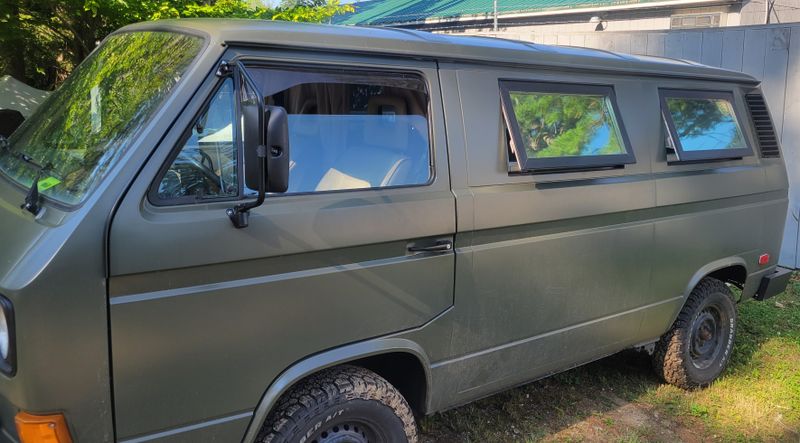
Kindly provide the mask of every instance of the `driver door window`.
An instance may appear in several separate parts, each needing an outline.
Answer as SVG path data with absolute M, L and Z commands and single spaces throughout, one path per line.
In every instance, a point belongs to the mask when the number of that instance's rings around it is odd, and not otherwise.
M 191 202 L 211 198 L 237 197 L 239 188 L 238 184 L 237 151 L 234 135 L 235 107 L 234 85 L 232 78 L 227 78 L 217 91 L 206 109 L 195 121 L 187 135 L 183 146 L 169 167 L 162 175 L 157 190 L 157 200 L 172 202 L 181 201 Z

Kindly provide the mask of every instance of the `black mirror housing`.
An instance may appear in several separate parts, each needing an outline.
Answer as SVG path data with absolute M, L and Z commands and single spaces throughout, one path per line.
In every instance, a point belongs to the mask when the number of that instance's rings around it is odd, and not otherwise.
M 289 179 L 290 153 L 288 119 L 288 115 L 284 108 L 277 106 L 267 106 L 265 118 L 267 121 L 265 138 L 266 142 L 266 192 L 281 193 L 288 191 Z
M 244 120 L 243 137 L 245 185 L 251 189 L 259 189 L 259 182 L 265 179 L 265 192 L 282 193 L 287 191 L 289 175 L 289 143 L 288 116 L 284 108 L 277 106 L 267 106 L 262 117 L 257 105 L 242 105 L 242 115 Z M 260 169 L 260 159 L 258 153 L 258 147 L 263 144 L 266 148 L 266 177 L 262 176 Z
M 277 106 L 265 106 L 264 99 L 255 83 L 239 61 L 235 69 L 240 88 L 240 111 L 243 125 L 242 142 L 242 157 L 244 164 L 244 183 L 248 188 L 259 190 L 256 201 L 241 203 L 225 211 L 236 228 L 248 227 L 249 222 L 249 211 L 263 204 L 267 192 L 279 193 L 286 192 L 288 188 L 289 172 L 289 141 L 288 116 L 284 108 Z
M 243 121 L 242 130 L 242 143 L 244 167 L 244 177 L 247 188 L 255 190 L 259 190 L 259 182 L 263 179 L 261 171 L 261 160 L 258 155 L 258 147 L 264 144 L 264 122 L 263 107 L 253 99 L 248 99 L 246 102 L 243 100 L 240 107 Z

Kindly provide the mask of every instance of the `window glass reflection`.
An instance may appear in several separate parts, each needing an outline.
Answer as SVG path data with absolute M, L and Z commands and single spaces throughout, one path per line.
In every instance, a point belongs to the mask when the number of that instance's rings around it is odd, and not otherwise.
M 736 119 L 732 104 L 729 100 L 717 98 L 689 98 L 667 97 L 666 101 L 682 150 L 689 151 L 721 150 L 728 149 L 742 149 L 746 147 L 742 132 Z
M 624 154 L 625 152 L 609 99 L 602 95 L 574 95 L 551 93 L 520 92 L 512 91 L 510 95 L 514 112 L 520 131 L 528 158 L 591 156 Z

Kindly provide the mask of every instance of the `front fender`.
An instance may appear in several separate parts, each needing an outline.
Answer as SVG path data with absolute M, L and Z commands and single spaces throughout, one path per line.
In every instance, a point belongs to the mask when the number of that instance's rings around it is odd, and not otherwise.
M 378 338 L 341 347 L 326 351 L 301 360 L 284 371 L 273 381 L 264 394 L 254 412 L 250 423 L 243 439 L 243 443 L 249 443 L 254 442 L 262 425 L 279 398 L 300 380 L 320 370 L 364 358 L 377 355 L 396 352 L 408 353 L 416 357 L 424 368 L 427 386 L 431 386 L 430 362 L 422 347 L 412 341 L 401 338 Z

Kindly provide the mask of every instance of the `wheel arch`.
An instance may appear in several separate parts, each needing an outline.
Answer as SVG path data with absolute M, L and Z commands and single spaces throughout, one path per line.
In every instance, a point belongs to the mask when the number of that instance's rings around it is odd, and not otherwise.
M 385 338 L 352 344 L 322 352 L 299 361 L 282 372 L 267 388 L 255 410 L 242 441 L 246 443 L 254 442 L 266 418 L 281 396 L 303 379 L 321 370 L 345 364 L 351 364 L 372 370 L 385 378 L 397 388 L 409 403 L 415 413 L 427 411 L 431 382 L 430 363 L 424 350 L 415 342 L 400 338 Z M 424 377 L 424 386 L 419 393 L 413 390 L 420 388 L 413 383 L 399 383 L 401 370 L 410 368 L 418 376 Z M 394 368 L 388 362 L 402 362 L 400 368 Z
M 728 257 L 710 262 L 696 271 L 688 282 L 683 294 L 683 299 L 685 303 L 692 291 L 703 278 L 708 277 L 716 278 L 726 283 L 731 283 L 736 285 L 741 288 L 744 287 L 748 274 L 748 270 L 746 262 L 742 257 L 735 256 L 733 257 Z

